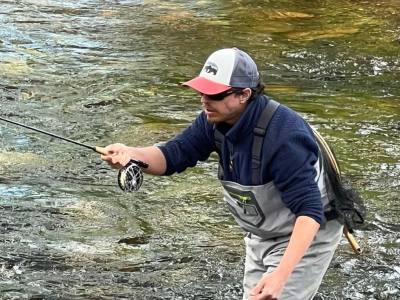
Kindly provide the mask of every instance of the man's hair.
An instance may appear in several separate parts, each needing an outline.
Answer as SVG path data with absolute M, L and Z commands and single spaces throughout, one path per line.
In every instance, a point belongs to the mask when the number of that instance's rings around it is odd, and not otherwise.
M 256 87 L 251 89 L 252 90 L 252 94 L 249 100 L 253 100 L 254 99 L 260 95 L 263 95 L 264 93 L 265 85 L 260 81 L 262 80 L 260 80 L 257 85 Z
M 250 88 L 251 90 L 251 95 L 249 99 L 250 102 L 259 96 L 264 94 L 265 85 L 259 79 L 259 81 L 256 87 L 252 88 Z M 237 93 L 236 91 L 235 94 L 243 94 L 243 90 L 244 88 L 232 88 L 236 90 L 237 89 Z

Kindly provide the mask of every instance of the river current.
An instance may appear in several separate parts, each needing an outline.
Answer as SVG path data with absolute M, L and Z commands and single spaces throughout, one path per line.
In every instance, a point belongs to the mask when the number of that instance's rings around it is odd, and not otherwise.
M 0 116 L 92 145 L 104 146 L 114 142 L 122 142 L 131 146 L 148 145 L 168 140 L 189 124 L 201 110 L 199 96 L 182 87 L 180 83 L 197 75 L 206 57 L 216 49 L 235 46 L 245 50 L 257 61 L 268 95 L 299 112 L 324 135 L 334 148 L 344 173 L 350 178 L 365 200 L 368 210 L 365 227 L 354 233 L 363 250 L 362 256 L 354 254 L 344 237 L 319 290 L 318 299 L 400 299 L 400 207 L 399 203 L 400 189 L 400 1 L 291 1 L 232 1 L 36 0 L 0 0 Z M 140 192 L 127 194 L 118 189 L 116 172 L 101 161 L 98 154 L 77 146 L 2 122 L 0 126 L 0 299 L 241 299 L 243 263 L 243 234 L 234 222 L 222 200 L 222 191 L 216 179 L 217 156 L 183 173 L 169 177 L 146 176 Z

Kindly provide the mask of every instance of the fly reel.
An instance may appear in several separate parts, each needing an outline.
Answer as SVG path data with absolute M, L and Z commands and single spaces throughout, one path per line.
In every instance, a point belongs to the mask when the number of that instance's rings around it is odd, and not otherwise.
M 120 169 L 118 173 L 118 184 L 121 189 L 126 192 L 134 192 L 139 190 L 143 182 L 143 173 L 142 169 L 148 167 L 148 164 L 141 161 L 131 159 L 126 166 Z

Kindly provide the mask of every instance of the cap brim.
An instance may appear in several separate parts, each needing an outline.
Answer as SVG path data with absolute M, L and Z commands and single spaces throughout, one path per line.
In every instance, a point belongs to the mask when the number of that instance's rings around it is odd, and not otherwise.
M 232 87 L 230 86 L 214 82 L 203 77 L 198 76 L 198 77 L 183 83 L 183 85 L 188 86 L 197 91 L 204 94 L 211 95 L 218 94 L 228 90 Z

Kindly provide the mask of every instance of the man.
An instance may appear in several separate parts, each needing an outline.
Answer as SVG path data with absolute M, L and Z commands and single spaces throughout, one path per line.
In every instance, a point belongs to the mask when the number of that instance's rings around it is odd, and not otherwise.
M 196 165 L 198 161 L 206 160 L 213 151 L 218 152 L 220 159 L 219 178 L 224 189 L 224 198 L 236 221 L 247 233 L 245 238 L 246 252 L 243 299 L 259 300 L 266 299 L 304 300 L 313 298 L 327 269 L 342 233 L 342 225 L 336 220 L 327 220 L 324 213 L 330 210 L 325 184 L 319 149 L 310 126 L 297 113 L 265 96 L 256 65 L 249 55 L 236 48 L 217 50 L 209 56 L 199 76 L 183 84 L 199 92 L 203 111 L 187 129 L 163 145 L 136 148 L 118 144 L 109 145 L 105 148 L 108 154 L 101 157 L 113 167 L 121 168 L 132 158 L 145 162 L 150 166 L 144 171 L 157 175 L 170 175 Z

